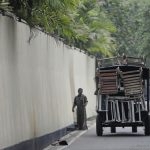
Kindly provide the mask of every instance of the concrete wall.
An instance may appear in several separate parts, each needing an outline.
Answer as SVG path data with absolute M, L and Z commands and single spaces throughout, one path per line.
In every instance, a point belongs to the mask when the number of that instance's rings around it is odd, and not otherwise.
M 30 30 L 28 26 L 22 23 L 19 23 L 9 18 L 0 15 L 0 149 L 37 137 L 50 133 L 67 126 L 73 123 L 74 118 L 71 110 L 73 98 L 77 93 L 77 89 L 81 86 L 84 90 L 84 94 L 87 96 L 89 103 L 87 107 L 87 113 L 88 117 L 95 115 L 95 97 L 93 94 L 95 89 L 94 80 L 94 72 L 95 60 L 82 53 L 67 47 L 60 42 L 57 43 L 53 38 L 39 31 L 35 32 L 36 36 L 32 39 L 30 43 L 28 42 L 30 35 Z

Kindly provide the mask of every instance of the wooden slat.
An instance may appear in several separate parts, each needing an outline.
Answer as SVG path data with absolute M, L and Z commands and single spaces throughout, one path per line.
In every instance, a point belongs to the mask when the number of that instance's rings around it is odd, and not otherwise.
M 126 87 L 130 87 L 134 86 L 141 87 L 140 83 L 136 84 L 137 83 L 127 83 L 129 84 L 125 83 L 124 84 L 125 89 Z
M 110 95 L 111 93 L 109 92 L 113 91 L 115 91 L 117 94 L 118 90 L 114 89 L 107 89 L 105 90 L 99 90 L 102 92 L 108 92 Z
M 106 89 L 104 90 L 102 89 L 99 91 L 103 92 L 107 92 L 116 91 L 117 93 L 117 89 Z
M 105 89 L 112 88 L 116 89 L 118 88 L 114 85 L 110 86 L 100 86 L 101 89 Z
M 113 83 L 111 84 L 116 83 L 117 83 L 116 80 L 112 79 L 111 80 L 109 79 L 110 80 L 103 79 L 105 80 L 101 80 L 100 83 L 105 83 L 103 84 L 107 83 L 105 84 L 109 83 L 110 84 Z
M 109 87 L 113 88 L 117 88 L 116 85 L 113 85 L 109 86 L 101 86 L 101 88 L 108 88 L 106 87 L 110 88 Z
M 100 88 L 100 90 L 117 90 L 117 88 L 113 87 L 107 87 L 103 88 Z
M 139 84 L 135 84 L 127 85 L 129 84 L 126 85 L 125 83 L 124 87 L 127 88 L 133 88 L 138 87 L 142 89 L 142 86 Z
M 102 94 L 108 94 L 106 95 L 116 94 L 117 91 L 103 91 L 99 93 Z
M 142 92 L 141 89 L 131 90 L 126 89 L 125 91 L 128 93 L 132 93 L 133 92 L 137 93 L 137 94 Z
M 114 86 L 108 87 L 109 86 L 105 87 L 101 87 L 99 88 L 103 90 L 112 89 L 116 89 L 118 88 Z
M 130 90 L 137 89 L 141 89 L 141 87 L 137 86 L 129 86 L 131 87 L 128 86 L 124 88 Z
M 141 87 L 141 86 L 140 82 L 130 82 L 132 83 L 127 82 L 129 83 L 124 83 L 124 86 L 128 87 L 129 85 L 129 87 L 132 86 L 137 86 Z
M 106 80 L 107 78 L 108 81 L 114 79 L 112 80 L 117 80 L 117 76 L 113 77 L 101 77 L 100 80 Z
M 116 94 L 116 91 L 111 91 L 107 92 L 101 92 L 101 94 L 106 94 L 107 95 L 112 94 Z
M 134 70 L 132 71 L 122 72 L 122 76 L 124 85 L 125 95 L 129 95 L 127 96 L 134 95 L 140 95 L 142 92 L 142 86 L 141 81 L 142 83 L 141 74 L 141 70 Z
M 123 86 L 127 89 L 128 88 L 129 89 L 138 88 L 142 89 L 142 87 L 138 85 L 134 85 L 126 86 L 127 85 Z
M 115 83 L 111 84 L 108 84 L 104 83 L 106 84 L 101 84 L 102 87 L 108 87 L 106 86 L 110 87 L 108 86 L 113 86 L 117 87 L 117 84 Z
M 113 72 L 111 73 L 100 73 L 100 77 L 111 76 L 117 76 L 117 75 L 116 71 L 115 73 Z
M 118 80 L 116 79 L 105 78 L 105 79 L 100 80 L 100 83 L 112 83 L 116 82 L 117 83 L 116 81 Z
M 103 90 L 112 89 L 119 89 L 115 86 L 102 86 L 104 87 L 100 87 L 100 89 L 105 89 Z
M 141 78 L 140 77 L 137 77 L 133 78 L 127 78 L 123 79 L 126 83 L 126 81 L 135 80 L 140 80 L 141 82 Z
M 118 92 L 117 82 L 118 76 L 117 78 L 117 73 L 116 69 L 113 69 L 109 70 L 100 70 L 100 76 L 99 74 L 100 80 L 100 93 L 103 94 L 114 94 Z
M 99 85 L 102 86 L 116 86 L 117 88 L 117 84 L 115 83 L 110 83 L 112 84 L 108 83 L 103 83 Z
M 131 82 L 129 83 L 133 82 L 132 83 L 136 82 L 140 83 L 139 82 L 141 83 L 142 81 L 139 79 L 128 79 L 123 81 L 125 82 L 123 83 L 128 83 Z
M 131 89 L 131 90 L 135 88 L 137 88 L 141 89 L 141 86 L 133 85 L 129 85 L 131 86 L 124 86 L 125 89 Z
M 138 82 L 139 83 L 140 82 L 141 84 L 142 80 L 138 79 L 130 78 L 126 80 L 123 80 L 124 83 L 128 83 L 131 82 L 129 83 L 133 82 L 131 83 Z
M 129 78 L 133 78 L 138 77 L 140 78 L 140 75 L 138 74 L 134 74 L 130 75 L 127 75 L 123 76 L 123 79 Z
M 143 93 L 141 92 L 129 92 L 131 93 L 126 93 L 126 96 L 137 95 L 141 95 Z
M 142 90 L 138 88 L 139 89 L 136 88 L 134 89 L 125 89 L 125 91 L 129 93 L 134 91 L 135 92 L 138 94 L 138 92 L 142 92 Z
M 109 70 L 100 70 L 100 73 L 108 72 L 106 73 L 111 72 L 117 72 L 116 69 L 111 69 Z
M 122 72 L 123 75 L 130 74 L 134 74 L 135 73 L 136 74 L 142 72 L 139 70 L 136 70 L 132 71 Z
M 126 89 L 125 92 L 128 93 L 133 93 L 133 92 L 137 94 L 142 93 L 141 89 L 131 90 Z
M 106 82 L 104 81 L 100 82 L 100 85 L 117 85 L 117 83 L 111 80 L 110 82 Z

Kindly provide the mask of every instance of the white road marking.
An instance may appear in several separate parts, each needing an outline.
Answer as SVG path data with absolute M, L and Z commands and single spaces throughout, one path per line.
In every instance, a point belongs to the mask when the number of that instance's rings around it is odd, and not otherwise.
M 69 142 L 68 143 L 68 145 L 67 146 L 63 146 L 59 145 L 53 146 L 51 145 L 43 149 L 44 150 L 62 150 L 66 148 L 68 148 L 69 150 L 70 145 L 75 142 L 78 138 L 84 134 L 89 130 L 93 128 L 96 124 L 95 122 L 94 124 L 89 127 L 88 130 L 81 131 L 81 133 L 80 133 L 76 136 Z M 63 137 L 60 141 L 62 140 L 66 140 L 67 142 L 67 140 L 64 138 L 68 136 L 68 137 L 72 135 L 67 135 Z M 76 130 L 75 132 L 77 132 Z M 73 136 L 73 133 L 72 134 Z

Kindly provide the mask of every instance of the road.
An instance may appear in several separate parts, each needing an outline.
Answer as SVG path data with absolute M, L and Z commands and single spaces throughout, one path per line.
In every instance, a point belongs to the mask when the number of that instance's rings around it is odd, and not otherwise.
M 94 126 L 82 135 L 72 142 L 72 144 L 65 148 L 62 149 L 67 150 L 150 150 L 150 136 L 144 136 L 144 129 L 141 127 L 138 128 L 138 133 L 131 133 L 131 128 L 117 128 L 117 133 L 115 134 L 111 134 L 109 128 L 105 128 L 104 131 L 104 135 L 101 137 L 97 137 L 95 133 L 95 126 Z

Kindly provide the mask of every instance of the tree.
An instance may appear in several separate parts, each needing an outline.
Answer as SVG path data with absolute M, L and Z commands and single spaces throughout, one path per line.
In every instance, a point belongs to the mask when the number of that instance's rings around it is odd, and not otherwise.
M 113 54 L 115 50 L 115 46 L 113 38 L 111 37 L 111 33 L 115 32 L 115 28 L 112 22 L 108 19 L 106 15 L 102 9 L 100 3 L 96 0 L 5 0 L 1 0 L 0 5 L 5 4 L 1 2 L 7 1 L 7 8 L 11 6 L 11 10 L 19 19 L 19 20 L 23 19 L 28 23 L 31 28 L 37 26 L 41 28 L 45 32 L 51 35 L 56 38 L 61 38 L 66 45 L 74 46 L 94 54 L 95 53 L 100 53 L 109 56 Z M 1 9 L 6 10 L 6 7 Z
M 11 7 L 9 7 L 9 3 L 10 5 L 9 0 L 0 0 L 0 10 L 4 10 L 11 11 Z
M 115 49 L 115 46 L 113 38 L 111 38 L 111 33 L 115 32 L 115 27 L 112 22 L 108 19 L 106 15 L 101 8 L 102 8 L 100 4 L 96 1 L 98 0 L 86 0 L 82 3 L 83 4 L 79 6 L 75 16 L 75 21 L 79 23 L 80 25 L 84 27 L 84 35 L 85 33 L 87 38 L 85 41 L 81 41 L 80 38 L 75 44 L 76 46 L 86 50 L 92 53 L 100 53 L 106 56 L 110 56 L 114 53 Z
M 149 19 L 150 15 L 149 10 L 150 12 L 150 1 L 146 0 L 141 1 L 139 0 L 125 0 L 127 1 L 121 0 L 104 0 L 104 2 L 105 2 L 103 6 L 105 10 L 109 17 L 115 25 L 117 29 L 117 32 L 113 34 L 113 36 L 116 40 L 117 44 L 117 52 L 120 54 L 125 53 L 130 56 L 140 56 L 145 57 L 149 56 L 150 40 L 149 42 L 150 36 L 150 28 L 149 30 L 150 23 Z

